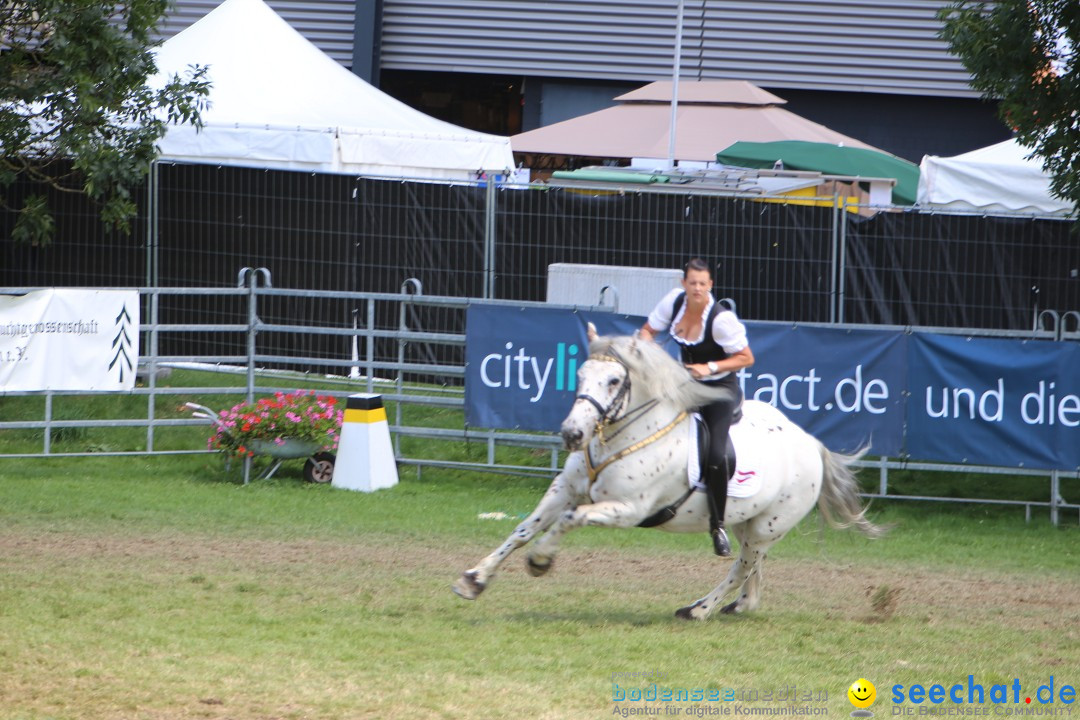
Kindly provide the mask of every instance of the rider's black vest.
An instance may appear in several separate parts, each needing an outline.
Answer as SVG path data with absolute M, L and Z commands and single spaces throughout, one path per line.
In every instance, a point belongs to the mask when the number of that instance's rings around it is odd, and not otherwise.
M 726 359 L 730 355 L 713 339 L 712 328 L 713 322 L 718 314 L 722 312 L 731 312 L 715 300 L 704 322 L 701 342 L 694 344 L 685 344 L 678 342 L 680 348 L 682 363 L 687 364 L 699 364 Z M 723 385 L 738 390 L 737 376 L 730 372 L 719 380 L 710 380 L 708 385 Z M 672 312 L 672 324 L 685 300 L 685 291 L 675 299 Z

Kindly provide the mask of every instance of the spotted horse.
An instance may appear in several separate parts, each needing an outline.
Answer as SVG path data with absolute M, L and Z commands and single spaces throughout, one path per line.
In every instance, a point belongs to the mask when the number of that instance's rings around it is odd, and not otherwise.
M 551 569 L 563 534 L 582 526 L 625 528 L 644 526 L 675 532 L 708 532 L 708 510 L 704 492 L 697 492 L 690 480 L 694 440 L 691 411 L 715 399 L 722 390 L 694 381 L 684 367 L 656 344 L 631 337 L 599 337 L 589 325 L 590 355 L 578 370 L 578 395 L 560 430 L 570 455 L 536 508 L 501 545 L 453 583 L 452 590 L 464 599 L 475 600 L 489 585 L 498 567 L 516 550 L 537 538 L 525 560 L 532 576 L 542 576 Z M 817 505 L 824 519 L 833 527 L 853 528 L 870 537 L 879 537 L 885 530 L 866 519 L 852 467 L 864 450 L 851 456 L 832 452 L 771 405 L 749 400 L 743 403 L 741 420 L 730 429 L 737 460 L 724 522 L 739 542 L 739 552 L 723 581 L 705 596 L 675 612 L 678 619 L 706 620 L 719 606 L 724 614 L 752 611 L 760 604 L 762 567 L 767 551 Z M 752 494 L 739 490 L 740 480 L 758 485 Z M 721 607 L 723 599 L 737 590 L 736 599 Z

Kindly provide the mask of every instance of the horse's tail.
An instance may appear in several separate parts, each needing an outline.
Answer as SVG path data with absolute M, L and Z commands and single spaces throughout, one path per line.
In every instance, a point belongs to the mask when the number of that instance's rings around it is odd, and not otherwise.
M 841 529 L 853 527 L 863 534 L 871 538 L 882 537 L 889 528 L 876 525 L 865 519 L 866 508 L 860 499 L 853 464 L 867 453 L 867 446 L 850 455 L 834 453 L 821 444 L 820 449 L 824 469 L 822 487 L 818 502 L 818 506 L 822 516 L 830 526 Z

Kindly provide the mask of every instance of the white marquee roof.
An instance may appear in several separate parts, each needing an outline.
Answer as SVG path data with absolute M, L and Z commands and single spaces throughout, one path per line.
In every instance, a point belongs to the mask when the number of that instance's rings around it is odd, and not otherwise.
M 172 127 L 160 144 L 163 160 L 399 177 L 469 179 L 479 171 L 501 172 L 514 167 L 509 138 L 474 132 L 425 115 L 376 89 L 316 48 L 261 0 L 227 0 L 188 28 L 165 42 L 157 51 L 158 82 L 195 64 L 209 66 L 211 107 L 202 115 L 206 125 L 199 134 L 189 126 Z

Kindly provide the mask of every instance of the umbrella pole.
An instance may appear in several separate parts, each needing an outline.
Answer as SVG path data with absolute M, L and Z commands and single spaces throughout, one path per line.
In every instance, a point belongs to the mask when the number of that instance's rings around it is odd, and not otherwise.
M 675 155 L 677 124 L 678 91 L 681 61 L 684 0 L 678 0 L 678 5 L 676 25 L 675 49 L 674 54 L 670 120 L 669 133 L 669 143 L 667 165 L 668 170 L 673 170 L 675 166 Z

